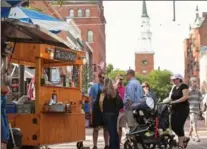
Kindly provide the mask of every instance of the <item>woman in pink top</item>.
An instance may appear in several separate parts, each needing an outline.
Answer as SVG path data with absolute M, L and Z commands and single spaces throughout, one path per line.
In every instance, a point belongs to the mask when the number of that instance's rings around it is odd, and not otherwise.
M 117 123 L 118 126 L 117 126 L 119 134 L 120 140 L 120 144 L 121 142 L 122 132 L 122 128 L 125 127 L 126 127 L 126 120 L 125 115 L 124 108 L 120 110 Z M 121 100 L 124 100 L 125 88 L 123 84 L 124 76 L 123 78 L 123 74 L 122 76 L 121 74 L 117 76 L 116 81 L 115 87 L 119 93 L 121 98 L 123 99 Z

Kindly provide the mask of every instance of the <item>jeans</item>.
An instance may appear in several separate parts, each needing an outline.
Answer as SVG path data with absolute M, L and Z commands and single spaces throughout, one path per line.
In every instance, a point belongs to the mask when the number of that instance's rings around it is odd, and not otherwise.
M 120 143 L 118 134 L 117 129 L 117 125 L 118 113 L 104 113 L 104 123 L 107 130 L 109 134 L 110 139 L 109 142 L 109 149 L 120 149 Z
M 1 96 L 1 142 L 7 143 L 9 139 L 10 132 L 9 131 L 9 126 L 7 117 L 6 112 L 6 98 L 5 96 Z

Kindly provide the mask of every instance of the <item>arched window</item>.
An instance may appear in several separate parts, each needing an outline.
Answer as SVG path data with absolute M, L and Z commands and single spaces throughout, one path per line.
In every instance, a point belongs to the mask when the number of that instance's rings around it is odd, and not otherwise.
M 72 8 L 69 12 L 69 16 L 72 17 L 74 17 L 74 10 Z
M 83 15 L 83 13 L 81 9 L 78 9 L 77 14 L 78 17 L 82 17 Z
M 86 9 L 85 11 L 85 15 L 86 17 L 90 17 L 90 9 Z
M 93 42 L 93 31 L 89 30 L 87 34 L 88 37 L 87 38 L 88 42 Z

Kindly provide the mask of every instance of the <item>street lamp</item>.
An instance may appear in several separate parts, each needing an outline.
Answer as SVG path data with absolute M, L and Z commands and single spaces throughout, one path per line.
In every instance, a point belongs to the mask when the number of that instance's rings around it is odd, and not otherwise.
M 176 19 L 175 4 L 175 0 L 173 0 L 173 21 L 177 20 Z

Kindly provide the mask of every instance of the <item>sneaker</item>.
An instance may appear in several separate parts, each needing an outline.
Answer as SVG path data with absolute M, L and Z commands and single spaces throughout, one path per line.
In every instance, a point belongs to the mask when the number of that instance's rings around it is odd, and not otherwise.
M 197 142 L 201 142 L 200 141 L 199 137 L 196 137 L 195 141 Z
M 97 146 L 95 146 L 91 149 L 98 149 Z
M 103 148 L 105 149 L 109 149 L 109 146 L 107 145 Z
M 190 137 L 190 140 L 195 141 L 195 137 L 194 139 L 192 136 L 188 136 Z

